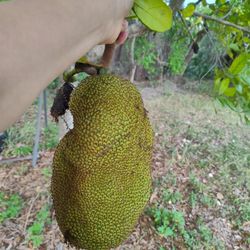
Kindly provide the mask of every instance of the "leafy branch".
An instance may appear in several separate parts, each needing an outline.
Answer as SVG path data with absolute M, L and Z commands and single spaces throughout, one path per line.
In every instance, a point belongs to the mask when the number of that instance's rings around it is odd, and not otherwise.
M 221 19 L 214 17 L 199 13 L 195 12 L 194 11 L 193 15 L 199 17 L 201 17 L 207 20 L 216 21 L 214 22 L 220 23 L 224 25 L 232 27 L 247 33 L 250 34 L 250 30 L 248 28 L 244 27 L 238 25 Z

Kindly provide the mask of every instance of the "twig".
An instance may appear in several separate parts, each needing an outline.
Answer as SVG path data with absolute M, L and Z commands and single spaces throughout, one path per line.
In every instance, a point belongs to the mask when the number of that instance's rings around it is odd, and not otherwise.
M 201 0 L 196 1 L 198 2 L 192 3 L 196 6 L 203 1 Z
M 193 36 L 192 35 L 187 24 L 182 15 L 180 11 L 178 11 L 179 17 L 180 15 L 181 20 L 185 27 L 188 33 L 188 34 L 193 42 L 194 42 Z
M 212 71 L 212 69 L 216 67 L 217 63 L 217 60 L 208 70 L 200 79 L 199 82 L 201 85 L 201 82 L 205 77 L 207 75 Z
M 199 13 L 195 12 L 194 11 L 194 16 L 202 17 L 203 18 L 207 20 L 216 21 L 214 22 L 220 23 L 224 25 L 232 27 L 242 31 L 250 34 L 250 30 L 245 27 L 240 26 L 236 24 L 214 17 Z
M 26 229 L 28 222 L 28 220 L 30 216 L 30 214 L 35 202 L 39 196 L 41 194 L 38 193 L 31 203 L 31 205 L 30 206 L 27 214 L 25 223 L 23 229 L 23 234 L 25 234 Z
M 0 165 L 3 164 L 10 164 L 16 162 L 30 160 L 32 159 L 32 156 L 26 156 L 24 157 L 19 157 L 4 159 L 0 160 Z
M 231 13 L 235 4 L 236 3 L 234 3 L 231 8 L 221 19 L 223 19 L 223 20 L 227 18 Z

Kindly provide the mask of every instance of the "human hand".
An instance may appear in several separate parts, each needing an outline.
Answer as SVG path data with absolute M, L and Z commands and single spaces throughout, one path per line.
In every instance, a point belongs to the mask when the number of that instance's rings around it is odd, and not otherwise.
M 107 23 L 107 34 L 105 40 L 100 43 L 105 44 L 114 44 L 112 43 L 120 44 L 124 43 L 128 35 L 128 22 L 124 19 L 128 14 L 130 9 L 131 9 L 133 2 L 133 0 L 119 0 L 121 1 L 116 0 L 116 7 L 113 9 L 115 10 L 112 19 L 108 25 Z
M 122 30 L 121 30 L 119 35 L 117 39 L 116 40 L 116 44 L 120 45 L 124 43 L 126 40 L 128 36 L 128 22 L 125 20 L 124 19 L 122 26 Z

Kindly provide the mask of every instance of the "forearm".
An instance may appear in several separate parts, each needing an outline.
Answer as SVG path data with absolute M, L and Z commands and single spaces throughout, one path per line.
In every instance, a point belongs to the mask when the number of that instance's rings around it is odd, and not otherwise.
M 106 34 L 108 28 L 112 21 L 110 18 L 110 8 L 115 0 L 107 0 L 103 1 L 95 0 L 90 1 L 84 0 L 17 0 L 0 4 L 0 56 L 1 54 L 0 66 L 0 131 L 10 125 L 32 102 L 37 95 L 58 75 L 72 63 L 76 61 L 79 57 L 87 52 L 92 46 L 101 42 L 107 39 Z M 83 12 L 84 3 L 87 10 Z M 92 17 L 95 12 L 99 13 Z

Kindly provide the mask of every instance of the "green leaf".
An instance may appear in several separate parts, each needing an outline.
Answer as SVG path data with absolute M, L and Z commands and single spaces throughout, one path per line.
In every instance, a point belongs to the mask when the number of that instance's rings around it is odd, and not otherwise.
M 163 32 L 171 28 L 172 24 L 172 10 L 161 0 L 135 0 L 133 7 L 133 10 L 142 23 L 148 27 L 150 29 L 159 32 Z
M 248 125 L 250 125 L 250 120 L 247 115 L 244 115 L 245 123 Z
M 243 75 L 245 76 L 241 76 L 243 77 L 241 78 L 244 83 L 249 86 L 250 86 L 250 74 L 249 76 L 247 75 Z
M 228 99 L 228 98 L 224 96 L 221 96 L 217 98 L 220 102 L 222 105 L 223 106 L 225 107 L 226 106 L 230 108 L 231 110 L 236 111 L 235 108 L 235 106 L 233 102 Z
M 175 235 L 174 234 L 174 233 L 172 229 L 168 227 L 168 229 L 167 227 L 164 233 L 164 236 L 167 237 Z
M 229 97 L 233 97 L 235 95 L 236 91 L 237 90 L 233 87 L 231 88 L 229 88 L 225 90 L 224 94 Z
M 240 84 L 236 86 L 236 90 L 241 94 L 243 93 L 243 88 L 241 84 Z
M 242 53 L 244 54 L 240 54 L 238 57 L 237 56 L 234 60 L 229 69 L 229 72 L 232 74 L 239 74 L 244 68 L 247 64 L 248 59 L 248 55 L 246 53 Z
M 243 42 L 250 44 L 250 39 L 247 37 L 243 37 Z
M 202 4 L 203 6 L 207 6 L 207 4 L 206 0 L 202 0 Z
M 216 80 L 215 78 L 214 87 L 214 91 L 217 92 L 219 91 L 221 80 L 221 78 L 217 78 Z
M 232 51 L 230 50 L 232 49 L 227 49 L 227 51 L 226 52 L 228 56 L 229 56 L 232 60 L 234 56 Z
M 43 223 L 34 222 L 32 226 L 28 228 L 28 232 L 31 234 L 38 235 L 42 233 L 44 225 Z
M 223 80 L 222 80 L 219 90 L 219 95 L 223 94 L 228 88 L 230 81 L 230 80 L 231 79 L 227 78 Z
M 184 18 L 192 16 L 195 10 L 195 5 L 193 4 L 189 4 L 186 8 L 181 11 L 182 15 Z
M 235 43 L 233 43 L 229 45 L 229 48 L 232 49 L 232 50 L 237 52 L 240 51 L 239 46 Z

